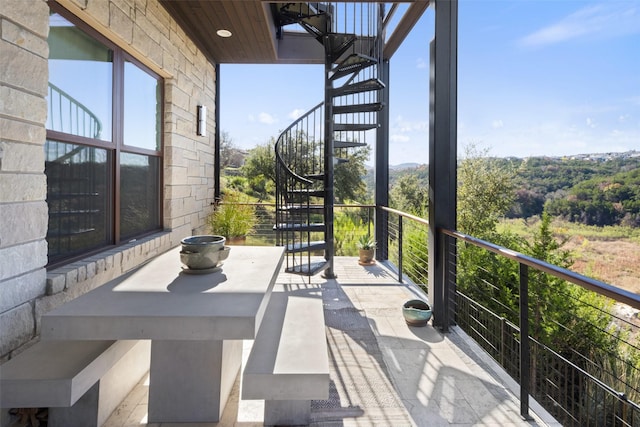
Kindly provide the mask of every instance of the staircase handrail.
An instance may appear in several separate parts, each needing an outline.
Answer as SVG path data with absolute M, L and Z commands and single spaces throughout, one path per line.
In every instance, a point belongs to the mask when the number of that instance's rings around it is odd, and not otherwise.
M 276 161 L 285 169 L 290 176 L 298 181 L 309 185 L 313 184 L 313 181 L 301 176 L 290 168 L 288 164 L 284 160 L 280 152 L 280 143 L 284 141 L 284 137 L 295 127 L 301 122 L 307 118 L 324 105 L 324 101 L 322 101 L 297 119 L 279 135 L 277 142 L 276 140 L 275 149 Z
M 91 119 L 91 122 L 96 124 L 93 135 L 78 135 L 80 136 L 91 137 L 99 140 L 102 128 L 102 124 L 100 120 L 92 111 L 79 101 L 57 86 L 50 82 L 48 84 L 50 89 L 49 102 L 49 117 L 52 118 L 53 104 L 53 92 L 57 93 L 59 97 L 67 100 L 71 106 L 75 106 Z M 73 128 L 73 119 L 70 115 L 69 120 L 71 131 Z M 52 119 L 52 130 L 57 130 L 63 132 L 62 128 L 56 129 Z M 79 128 L 79 123 L 76 123 L 76 128 Z M 83 127 L 83 131 L 87 129 Z

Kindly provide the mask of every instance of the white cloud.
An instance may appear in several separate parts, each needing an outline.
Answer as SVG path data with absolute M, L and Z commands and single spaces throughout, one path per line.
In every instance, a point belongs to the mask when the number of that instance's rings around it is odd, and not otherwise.
M 416 61 L 416 68 L 421 69 L 425 69 L 429 66 L 428 65 L 427 61 L 422 58 L 418 58 Z
M 295 120 L 302 116 L 306 111 L 302 109 L 296 108 L 289 113 L 288 116 L 290 119 Z
M 499 129 L 504 127 L 504 124 L 502 120 L 498 119 L 499 120 L 494 120 L 491 125 L 493 129 Z
M 627 121 L 631 116 L 628 114 L 623 114 L 625 115 L 620 115 L 618 118 L 618 122 L 621 123 L 623 123 Z
M 392 134 L 394 135 L 390 135 L 390 138 L 391 142 L 402 143 L 409 142 L 410 140 L 410 138 L 408 136 L 400 134 Z
M 260 112 L 258 116 L 258 120 L 260 123 L 267 124 L 272 124 L 276 122 L 276 119 L 271 115 L 267 113 L 263 112 Z
M 586 124 L 588 127 L 593 129 L 597 126 L 595 122 L 592 118 L 588 117 L 586 120 Z
M 393 122 L 391 128 L 392 126 L 393 131 L 402 133 L 411 132 L 422 132 L 428 130 L 429 124 L 427 120 L 422 120 L 414 121 L 406 120 L 401 116 L 397 116 Z
M 530 47 L 537 47 L 559 43 L 574 39 L 588 37 L 596 39 L 607 39 L 632 34 L 640 33 L 640 12 L 632 2 L 623 2 L 609 1 L 609 2 L 583 8 L 569 15 L 557 22 L 532 33 L 518 40 L 520 45 Z

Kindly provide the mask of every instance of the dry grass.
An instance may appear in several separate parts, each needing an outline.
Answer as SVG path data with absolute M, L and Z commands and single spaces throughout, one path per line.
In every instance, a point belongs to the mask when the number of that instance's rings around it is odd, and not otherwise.
M 562 248 L 570 251 L 575 263 L 569 268 L 576 272 L 619 287 L 635 293 L 640 294 L 640 230 L 626 227 L 598 227 L 581 225 L 555 219 L 552 223 L 552 229 L 558 239 L 567 241 Z M 520 220 L 505 220 L 499 225 L 499 230 L 506 230 L 529 239 L 540 224 L 537 219 L 524 221 Z
M 571 270 L 636 293 L 640 295 L 640 244 L 623 239 L 615 241 L 595 240 L 590 240 L 581 236 L 572 236 L 563 247 L 570 250 L 575 261 Z

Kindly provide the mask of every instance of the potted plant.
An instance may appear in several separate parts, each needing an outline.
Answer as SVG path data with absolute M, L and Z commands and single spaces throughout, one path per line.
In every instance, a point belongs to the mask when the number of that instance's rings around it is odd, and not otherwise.
M 371 265 L 375 263 L 374 258 L 375 250 L 376 246 L 376 242 L 368 232 L 367 234 L 360 236 L 360 237 L 357 243 L 357 246 L 359 250 L 359 265 Z
M 226 237 L 228 244 L 239 243 L 245 240 L 247 235 L 253 232 L 257 219 L 254 206 L 245 202 L 241 199 L 240 195 L 234 192 L 228 192 L 223 199 L 215 208 L 213 213 L 209 215 L 207 222 L 212 233 Z

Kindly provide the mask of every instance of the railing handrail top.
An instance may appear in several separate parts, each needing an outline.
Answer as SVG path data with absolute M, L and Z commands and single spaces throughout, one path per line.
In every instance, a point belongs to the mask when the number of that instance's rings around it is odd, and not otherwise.
M 521 253 L 474 237 L 463 233 L 442 228 L 438 228 L 440 232 L 483 248 L 492 252 L 545 272 L 554 276 L 578 285 L 582 287 L 628 305 L 636 309 L 640 309 L 640 296 L 624 289 L 619 288 L 589 277 L 580 274 L 531 257 Z
M 419 217 L 402 211 L 384 206 L 380 206 L 381 209 L 385 211 L 399 215 L 413 220 L 423 224 L 425 225 L 429 225 L 429 224 L 428 220 Z

